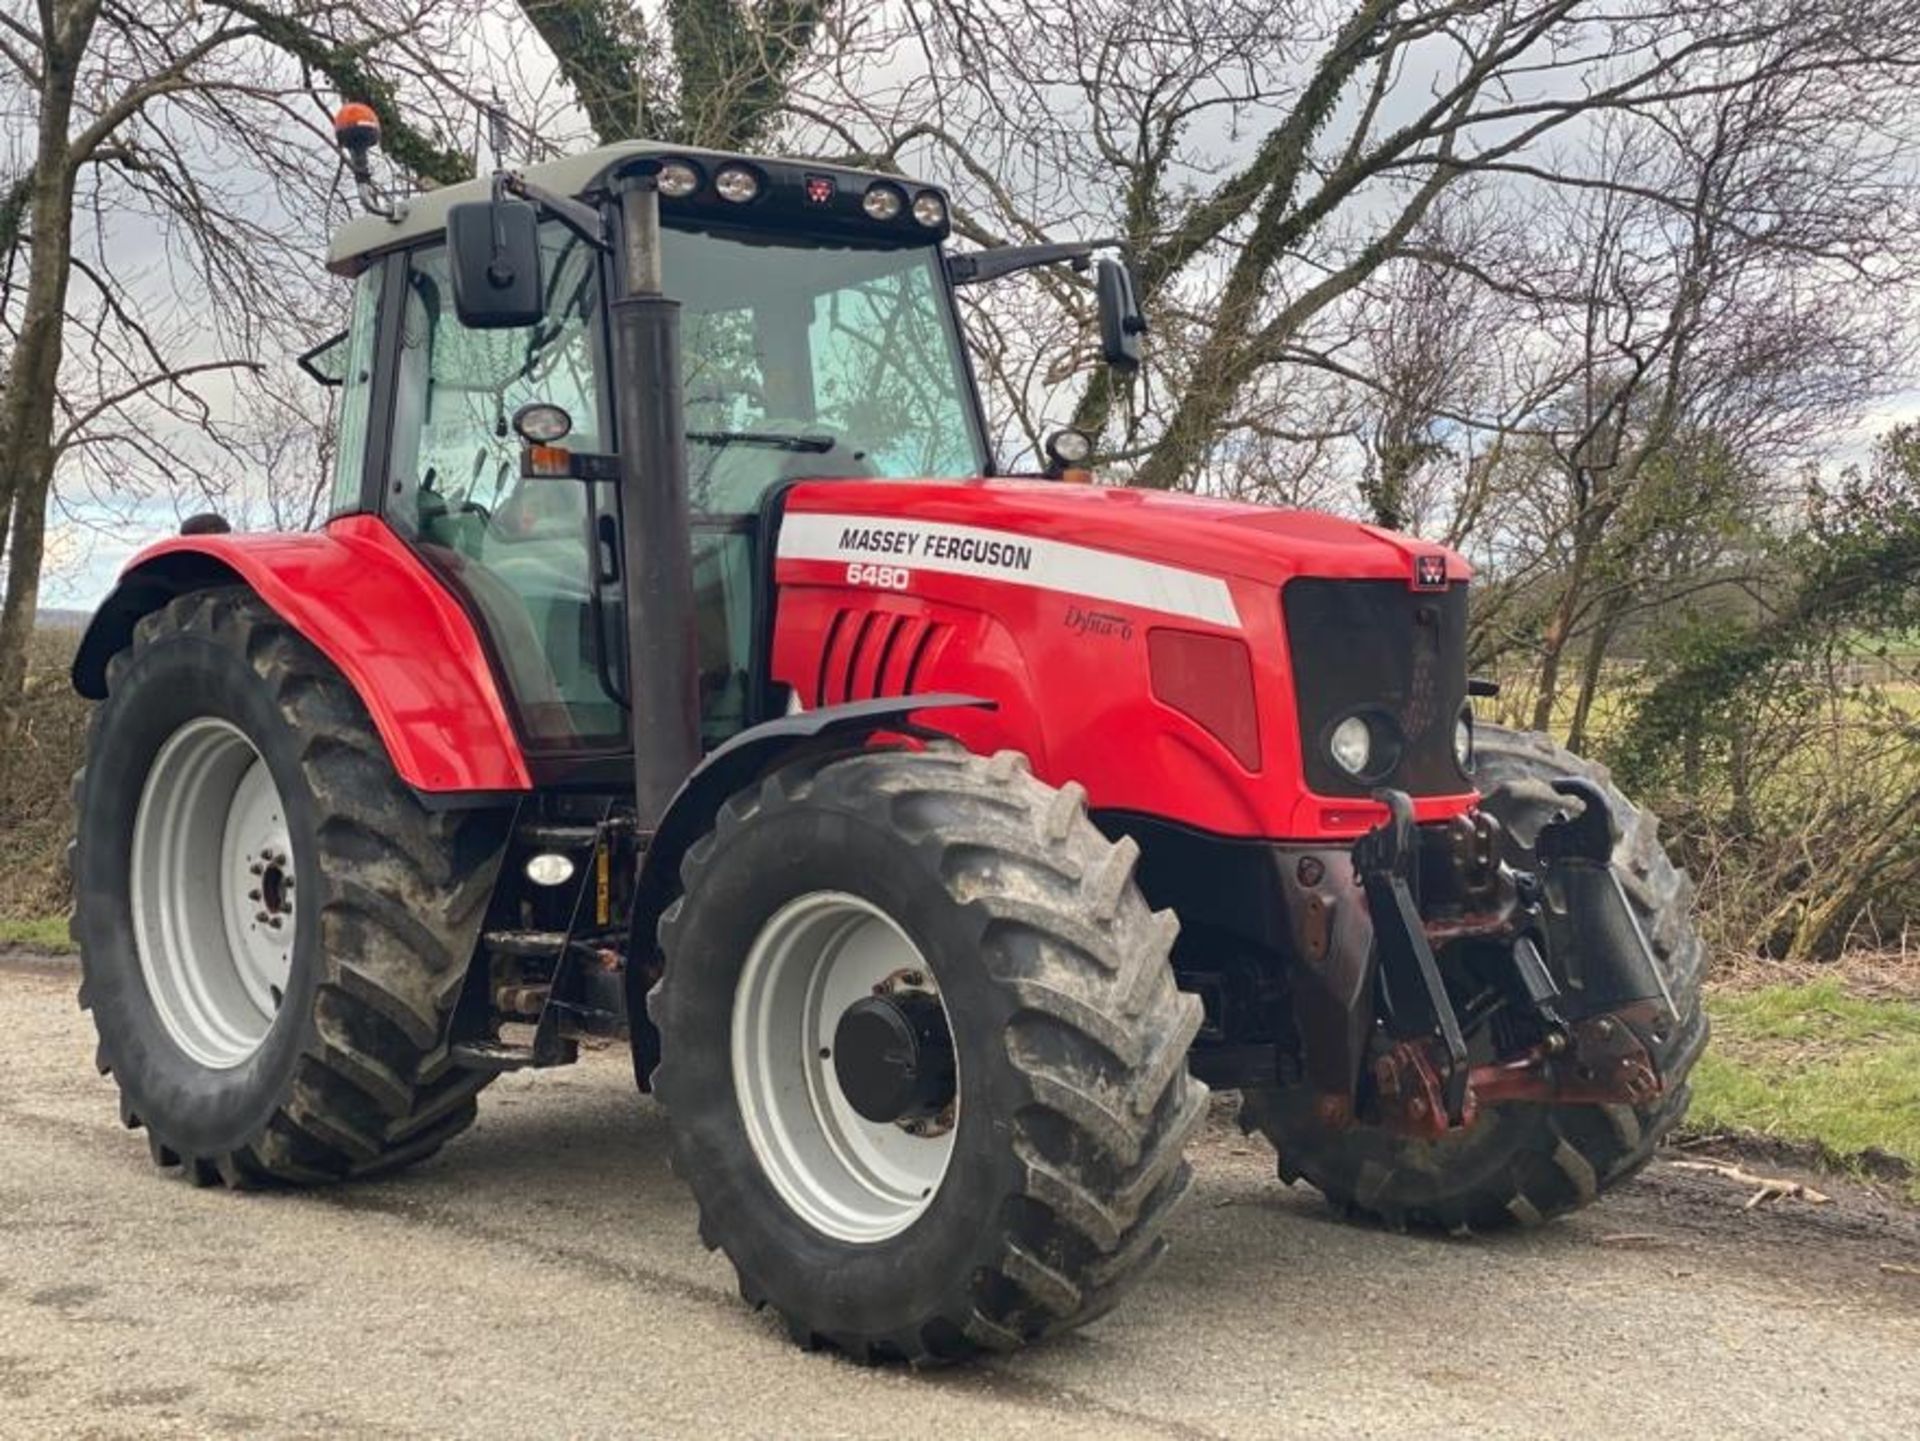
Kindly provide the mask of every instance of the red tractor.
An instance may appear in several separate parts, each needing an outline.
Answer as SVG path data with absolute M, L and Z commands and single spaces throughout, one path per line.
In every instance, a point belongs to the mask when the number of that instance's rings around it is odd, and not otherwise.
M 630 143 L 373 208 L 336 237 L 329 265 L 352 282 L 351 328 L 305 361 L 340 391 L 331 518 L 314 534 L 235 535 L 211 517 L 136 557 L 89 627 L 73 676 L 94 711 L 74 856 L 83 991 L 128 1124 L 196 1184 L 295 1185 L 384 1173 L 431 1154 L 475 1119 L 477 1094 L 503 1070 L 569 1063 L 584 1039 L 630 1040 L 639 1084 L 662 1104 L 706 1244 L 729 1254 L 748 1303 L 776 1307 L 796 1338 L 870 1360 L 934 1361 L 1011 1347 L 1102 1314 L 1161 1252 L 1211 1085 L 1242 1092 L 1242 1123 L 1273 1141 L 1281 1173 L 1386 1224 L 1475 1229 L 1564 1213 L 1636 1170 L 1681 1113 L 1705 1031 L 1687 882 L 1603 773 L 1539 738 L 1475 723 L 1465 662 L 1468 566 L 1446 550 L 1335 517 L 1084 484 L 1085 436 L 1056 436 L 1050 476 L 996 476 L 953 290 L 1038 264 L 1093 270 L 1108 362 L 1136 365 L 1143 327 L 1124 265 L 1083 244 L 947 254 L 948 202 L 938 187 L 833 166 Z M 346 132 L 364 174 L 365 124 Z

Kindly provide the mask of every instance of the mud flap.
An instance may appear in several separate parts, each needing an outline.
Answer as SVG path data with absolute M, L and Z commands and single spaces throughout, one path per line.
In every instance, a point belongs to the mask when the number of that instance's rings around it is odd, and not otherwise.
M 1569 1022 L 1620 1011 L 1639 1002 L 1658 1001 L 1670 1019 L 1678 1016 L 1650 945 L 1623 890 L 1611 858 L 1617 831 L 1610 807 L 1599 788 L 1585 779 L 1564 778 L 1553 781 L 1554 791 L 1581 801 L 1583 810 L 1543 827 L 1537 841 L 1540 918 L 1547 944 L 1545 959 L 1559 990 L 1558 1009 Z

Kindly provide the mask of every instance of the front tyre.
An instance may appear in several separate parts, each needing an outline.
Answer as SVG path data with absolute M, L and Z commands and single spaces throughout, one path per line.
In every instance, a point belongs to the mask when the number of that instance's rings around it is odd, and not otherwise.
M 1530 845 L 1543 814 L 1558 802 L 1549 782 L 1566 776 L 1587 778 L 1601 787 L 1621 831 L 1613 856 L 1614 868 L 1669 989 L 1679 1020 L 1658 1032 L 1653 1054 L 1664 1079 L 1663 1091 L 1645 1106 L 1504 1104 L 1484 1108 L 1473 1125 L 1443 1138 L 1419 1141 L 1365 1125 L 1331 1131 L 1319 1122 L 1306 1087 L 1246 1092 L 1242 1105 L 1242 1128 L 1260 1131 L 1275 1146 L 1283 1179 L 1306 1179 L 1343 1210 L 1398 1226 L 1486 1229 L 1537 1222 L 1582 1207 L 1647 1164 L 1662 1137 L 1684 1116 L 1691 1094 L 1686 1080 L 1708 1037 L 1701 999 L 1705 949 L 1692 921 L 1692 884 L 1658 844 L 1656 818 L 1621 795 L 1603 766 L 1576 756 L 1542 735 L 1483 724 L 1476 733 L 1476 777 L 1487 809 Z
M 450 1066 L 445 1034 L 504 848 L 508 816 L 498 809 L 431 814 L 397 777 L 357 695 L 329 663 L 251 592 L 234 588 L 192 592 L 140 620 L 131 645 L 108 663 L 108 696 L 93 714 L 86 767 L 76 779 L 75 934 L 82 957 L 81 997 L 99 1032 L 98 1066 L 119 1084 L 123 1120 L 147 1129 L 154 1160 L 206 1185 L 322 1181 L 392 1169 L 428 1155 L 471 1122 L 484 1075 Z
M 1176 922 L 1148 909 L 1133 881 L 1134 846 L 1109 843 L 1089 822 L 1079 787 L 1046 788 L 1011 751 L 986 761 L 956 749 L 874 752 L 789 766 L 731 800 L 683 865 L 684 892 L 660 924 L 666 971 L 648 1003 L 664 1049 L 652 1088 L 670 1116 L 675 1167 L 696 1193 L 703 1241 L 728 1253 L 749 1303 L 774 1307 L 801 1344 L 830 1344 L 861 1361 L 935 1361 L 1014 1346 L 1101 1315 L 1161 1252 L 1168 1215 L 1188 1184 L 1184 1145 L 1204 1117 L 1206 1091 L 1185 1070 L 1201 1007 L 1176 989 L 1168 959 Z

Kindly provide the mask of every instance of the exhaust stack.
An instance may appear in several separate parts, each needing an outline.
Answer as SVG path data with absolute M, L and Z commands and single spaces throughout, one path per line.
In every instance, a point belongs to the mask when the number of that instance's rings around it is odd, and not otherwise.
M 644 162 L 621 179 L 620 293 L 609 304 L 617 373 L 626 379 L 613 399 L 618 445 L 627 671 L 637 824 L 644 835 L 656 830 L 675 793 L 701 759 L 690 515 L 680 354 L 680 305 L 662 293 L 657 162 Z

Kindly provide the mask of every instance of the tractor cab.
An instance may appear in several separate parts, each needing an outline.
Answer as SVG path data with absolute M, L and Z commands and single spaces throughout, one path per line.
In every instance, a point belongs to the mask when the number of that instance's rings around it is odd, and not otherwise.
M 330 267 L 355 279 L 351 329 L 329 345 L 326 369 L 343 385 L 331 514 L 375 513 L 405 539 L 482 621 L 530 755 L 571 761 L 624 750 L 627 734 L 619 494 L 613 466 L 567 479 L 536 473 L 527 456 L 534 445 L 605 458 L 617 450 L 616 355 L 608 322 L 625 222 L 617 194 L 622 173 L 644 167 L 658 196 L 661 292 L 677 304 L 698 643 L 698 696 L 704 745 L 718 744 L 779 707 L 755 679 L 764 669 L 765 526 L 785 487 L 801 478 L 952 478 L 989 475 L 994 467 L 941 243 L 949 232 L 947 199 L 938 189 L 887 175 L 630 143 L 518 172 L 520 184 L 576 204 L 531 217 L 538 289 L 520 316 L 459 304 L 462 231 L 449 217 L 502 203 L 484 181 L 448 188 L 347 225 L 331 247 Z

